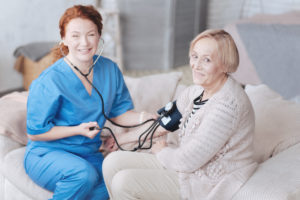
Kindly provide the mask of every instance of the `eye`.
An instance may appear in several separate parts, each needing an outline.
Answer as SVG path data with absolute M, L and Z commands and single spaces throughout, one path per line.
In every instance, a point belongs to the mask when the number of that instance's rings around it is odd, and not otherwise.
M 95 36 L 95 34 L 93 33 L 91 33 L 87 36 Z
M 199 57 L 195 54 L 191 54 L 191 58 L 196 59 Z
M 203 59 L 203 61 L 207 63 L 211 61 L 210 59 L 206 57 L 206 58 Z
M 72 35 L 73 38 L 78 38 L 80 36 L 78 35 Z

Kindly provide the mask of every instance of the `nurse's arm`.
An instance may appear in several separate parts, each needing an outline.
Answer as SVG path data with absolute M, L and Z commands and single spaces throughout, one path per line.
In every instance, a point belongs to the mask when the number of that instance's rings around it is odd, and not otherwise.
M 90 122 L 86 123 L 83 123 L 77 126 L 56 126 L 52 127 L 49 131 L 44 133 L 35 135 L 29 134 L 27 134 L 28 138 L 33 141 L 49 141 L 56 140 L 60 139 L 77 135 L 81 135 L 92 139 L 93 138 L 98 134 L 99 130 L 95 129 L 93 130 L 89 130 L 90 127 L 93 127 L 98 126 L 97 122 Z

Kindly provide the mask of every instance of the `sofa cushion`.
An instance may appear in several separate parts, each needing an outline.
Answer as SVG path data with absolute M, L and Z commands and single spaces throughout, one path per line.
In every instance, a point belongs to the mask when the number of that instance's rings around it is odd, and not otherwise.
M 22 147 L 12 151 L 5 156 L 3 165 L 1 169 L 4 176 L 11 183 L 25 194 L 34 199 L 41 200 L 48 199 L 52 197 L 52 193 L 40 187 L 31 180 L 27 175 L 24 169 L 23 161 L 24 159 L 24 155 L 26 147 Z
M 246 85 L 245 90 L 249 97 L 254 109 L 255 115 L 255 133 L 254 137 L 255 157 L 256 161 L 261 162 L 295 144 L 300 142 L 300 104 L 290 101 L 286 100 L 280 95 L 265 85 L 261 84 L 256 86 L 252 85 Z
M 11 138 L 21 144 L 26 145 L 27 141 L 26 128 L 26 107 L 28 92 L 14 92 L 5 96 L 0 99 L 0 134 L 3 134 Z
M 7 179 L 5 179 L 5 188 L 4 186 L 5 191 L 3 195 L 3 199 L 6 200 L 34 200 L 34 199 L 25 194 L 21 191 L 13 184 Z
M 300 199 L 300 172 L 299 174 L 300 158 L 299 156 L 300 152 L 300 143 L 290 148 L 273 157 L 261 164 L 259 166 L 255 172 L 246 183 L 239 191 L 232 200 L 292 200 L 296 200 Z

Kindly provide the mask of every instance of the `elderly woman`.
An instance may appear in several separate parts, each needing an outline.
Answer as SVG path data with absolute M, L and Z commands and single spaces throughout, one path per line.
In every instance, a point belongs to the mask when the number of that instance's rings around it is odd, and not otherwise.
M 179 146 L 175 148 L 168 147 L 164 141 L 158 142 L 152 148 L 153 154 L 126 152 L 113 152 L 104 160 L 103 167 L 104 179 L 111 198 L 115 200 L 120 199 L 164 199 L 215 200 L 219 199 L 226 200 L 231 199 L 253 173 L 257 165 L 252 157 L 253 153 L 252 145 L 254 128 L 254 113 L 250 102 L 242 87 L 229 74 L 236 71 L 239 61 L 239 55 L 235 44 L 231 36 L 223 30 L 207 30 L 200 34 L 191 42 L 189 55 L 193 76 L 194 85 L 187 88 L 177 100 L 177 106 L 182 116 L 179 134 Z

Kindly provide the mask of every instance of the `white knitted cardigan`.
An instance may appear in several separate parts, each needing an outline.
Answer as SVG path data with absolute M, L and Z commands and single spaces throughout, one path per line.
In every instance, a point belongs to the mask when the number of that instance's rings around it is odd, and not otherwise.
M 192 116 L 183 132 L 182 126 L 192 110 L 193 100 L 200 95 L 203 90 L 200 86 L 192 86 L 187 88 L 180 96 L 177 101 L 177 105 L 179 110 L 183 115 L 180 126 L 181 130 L 179 135 L 180 141 L 180 145 L 176 148 L 166 147 L 157 154 L 157 158 L 167 169 L 174 170 L 178 173 L 182 199 L 196 200 L 231 200 L 233 196 L 252 174 L 258 165 L 252 158 L 253 152 L 254 112 L 251 104 L 246 94 L 240 85 L 233 79 L 230 76 L 223 87 L 207 101 L 205 105 Z

